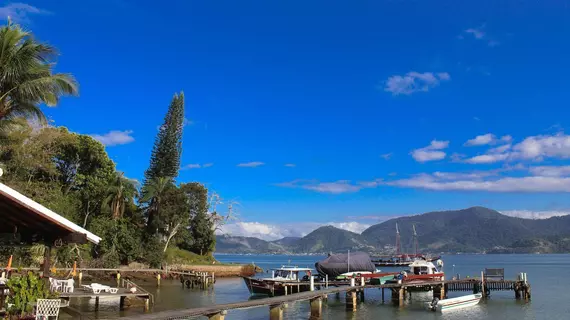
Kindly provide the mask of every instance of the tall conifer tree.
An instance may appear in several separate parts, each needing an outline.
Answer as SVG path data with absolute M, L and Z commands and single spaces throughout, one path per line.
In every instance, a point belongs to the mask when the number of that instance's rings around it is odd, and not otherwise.
M 160 127 L 154 144 L 149 168 L 145 173 L 145 184 L 152 179 L 162 177 L 170 177 L 174 179 L 178 175 L 180 164 L 180 159 L 182 151 L 182 138 L 184 122 L 184 95 L 182 91 L 179 95 L 175 93 L 167 113 L 164 119 L 163 125 Z
M 150 165 L 145 174 L 145 179 L 142 191 L 142 199 L 146 198 L 146 191 L 153 182 L 159 179 L 167 178 L 173 180 L 178 176 L 180 164 L 180 159 L 182 151 L 182 138 L 184 122 L 184 95 L 182 91 L 179 95 L 175 94 L 173 98 L 163 122 L 156 137 L 150 161 Z M 157 218 L 158 214 L 152 206 L 147 209 L 147 225 L 152 233 L 156 232 L 158 223 Z

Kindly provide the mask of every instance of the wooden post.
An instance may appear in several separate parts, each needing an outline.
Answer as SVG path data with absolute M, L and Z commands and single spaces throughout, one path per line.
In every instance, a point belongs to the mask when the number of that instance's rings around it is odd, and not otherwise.
M 274 305 L 270 305 L 270 320 L 282 320 L 283 318 L 283 304 L 278 304 Z
M 310 320 L 317 320 L 322 318 L 322 297 L 318 297 L 310 300 Z
M 212 284 L 215 284 L 215 274 L 216 273 L 212 272 Z
M 52 248 L 51 245 L 47 245 L 44 252 L 44 258 L 43 273 L 43 277 L 46 278 L 50 277 L 51 252 Z
M 314 277 L 312 276 L 310 276 L 310 291 L 314 291 L 315 290 Z
M 353 276 L 350 280 L 350 286 L 353 287 L 355 286 L 355 279 Z
M 365 297 L 364 290 L 365 289 L 361 289 L 360 292 L 360 298 L 361 302 L 364 302 Z
M 365 286 L 365 281 L 364 277 L 361 276 L 360 281 L 361 279 L 360 284 L 361 286 Z
M 96 296 L 95 301 L 95 310 L 98 310 L 99 306 L 99 296 Z
M 120 283 L 121 276 L 120 271 L 117 271 L 116 279 L 117 283 L 117 287 L 119 287 Z
M 357 296 L 355 291 L 351 291 L 346 293 L 346 309 L 349 311 L 356 311 L 357 309 Z
M 486 298 L 485 281 L 484 277 L 484 273 L 482 270 L 481 275 L 481 289 L 482 297 L 485 298 Z
M 82 283 L 82 275 L 83 277 L 81 270 L 78 275 L 78 279 L 79 287 L 81 287 Z
M 161 280 L 161 276 L 159 272 L 157 275 L 157 286 L 160 287 Z
M 120 299 L 120 310 L 124 310 L 125 303 L 126 297 L 127 296 L 121 296 Z
M 445 298 L 445 289 L 443 285 L 441 285 L 440 292 L 440 300 L 446 299 Z
M 287 294 L 288 288 L 288 286 L 286 285 L 284 285 L 285 295 L 286 297 L 288 293 Z
M 325 287 L 328 288 L 329 287 L 328 282 L 328 275 L 329 274 L 325 275 Z
M 382 294 L 382 302 L 386 301 L 385 300 L 384 295 L 385 295 L 384 291 L 384 287 L 381 288 Z
M 207 315 L 208 319 L 211 320 L 224 320 L 227 313 L 227 311 L 225 310 L 223 310 L 217 313 Z
M 404 305 L 404 289 L 405 288 L 401 287 L 399 289 L 399 297 L 398 302 L 399 300 L 399 305 L 402 306 Z
M 150 307 L 150 297 L 148 297 L 143 300 L 145 300 L 144 303 L 145 301 L 144 309 L 145 313 L 147 311 L 149 311 Z

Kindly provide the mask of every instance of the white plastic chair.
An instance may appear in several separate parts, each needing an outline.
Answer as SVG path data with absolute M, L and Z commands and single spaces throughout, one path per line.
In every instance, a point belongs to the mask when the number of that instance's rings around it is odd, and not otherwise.
M 60 299 L 38 299 L 36 306 L 36 313 L 35 320 L 50 320 L 54 319 L 57 320 L 58 318 L 60 307 Z
M 54 292 L 55 291 L 61 291 L 63 286 L 62 285 L 58 280 L 50 277 L 49 279 L 50 285 L 50 291 Z
M 63 282 L 62 283 L 62 292 L 73 293 L 74 289 L 74 279 L 69 279 Z

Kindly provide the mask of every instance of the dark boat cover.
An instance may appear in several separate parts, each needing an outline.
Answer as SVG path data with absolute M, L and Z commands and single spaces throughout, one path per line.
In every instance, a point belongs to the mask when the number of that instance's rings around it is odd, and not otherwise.
M 375 272 L 375 266 L 372 262 L 369 255 L 363 252 L 351 252 L 350 254 L 346 253 L 340 254 L 333 254 L 321 261 L 316 263 L 315 267 L 318 273 L 322 276 L 328 275 L 329 278 L 336 277 L 344 273 L 351 272 L 364 271 Z M 348 263 L 350 263 L 350 267 L 349 269 Z

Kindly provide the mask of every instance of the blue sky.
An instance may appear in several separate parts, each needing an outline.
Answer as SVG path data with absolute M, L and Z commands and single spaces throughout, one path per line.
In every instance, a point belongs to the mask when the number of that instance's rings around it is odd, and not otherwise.
M 0 16 L 8 15 L 60 50 L 57 71 L 73 73 L 81 84 L 80 98 L 65 98 L 57 108 L 45 110 L 55 123 L 102 140 L 118 168 L 132 178 L 141 179 L 148 164 L 154 137 L 174 92 L 185 91 L 187 124 L 184 135 L 183 165 L 178 182 L 201 181 L 225 199 L 238 202 L 239 219 L 227 227 L 228 232 L 272 238 L 305 233 L 320 224 L 329 223 L 355 231 L 394 216 L 481 205 L 514 215 L 541 217 L 570 212 L 570 136 L 565 134 L 570 114 L 570 58 L 570 6 L 562 1 L 357 1 L 223 1 L 46 0 L 21 3 L 0 1 Z

